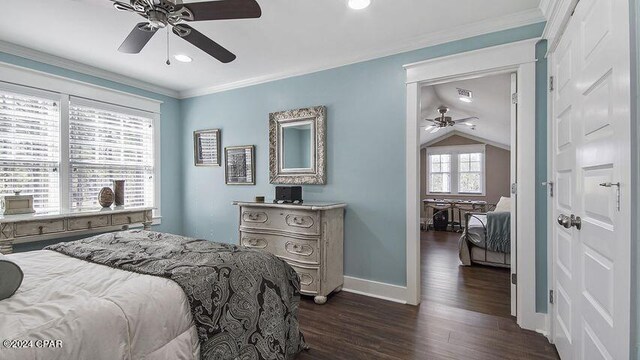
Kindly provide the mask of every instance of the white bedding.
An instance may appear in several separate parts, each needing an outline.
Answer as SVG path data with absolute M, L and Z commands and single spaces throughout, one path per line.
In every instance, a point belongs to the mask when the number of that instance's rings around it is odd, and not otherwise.
M 199 359 L 199 343 L 196 329 L 193 323 L 188 301 L 182 289 L 171 280 L 119 270 L 73 258 L 52 251 L 44 250 L 6 256 L 21 267 L 24 273 L 24 280 L 20 288 L 11 298 L 0 301 L 0 360 L 57 359 L 64 360 L 81 359 L 107 360 L 124 359 Z M 4 340 L 18 340 L 31 347 L 17 349 L 7 348 Z M 62 347 L 42 348 L 46 344 L 39 340 L 61 341 Z M 60 345 L 54 341 L 53 346 Z

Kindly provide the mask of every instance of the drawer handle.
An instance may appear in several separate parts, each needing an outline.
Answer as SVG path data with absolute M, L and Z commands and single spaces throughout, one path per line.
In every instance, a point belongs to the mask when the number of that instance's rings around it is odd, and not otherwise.
M 40 226 L 38 227 L 39 231 L 39 235 L 42 235 L 43 233 L 43 231 L 44 227 L 42 226 Z
M 264 248 L 266 247 L 266 243 L 264 239 L 260 238 L 244 238 L 242 243 L 249 247 Z
M 257 221 L 259 218 L 260 217 L 259 214 L 253 213 L 248 213 L 248 217 L 250 220 Z
M 285 250 L 290 253 L 305 256 L 310 256 L 314 253 L 314 249 L 310 246 L 305 244 L 300 244 L 292 242 L 287 242 L 285 245 Z
M 303 285 L 307 286 L 312 284 L 314 280 L 312 276 L 310 274 L 306 273 L 299 273 L 300 280 L 300 284 Z
M 295 224 L 300 225 L 304 224 L 304 218 L 294 217 L 293 220 Z

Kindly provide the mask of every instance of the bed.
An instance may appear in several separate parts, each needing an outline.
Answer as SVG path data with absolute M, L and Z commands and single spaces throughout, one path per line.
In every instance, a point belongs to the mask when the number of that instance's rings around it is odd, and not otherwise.
M 476 264 L 509 268 L 511 259 L 510 252 L 510 198 L 506 197 L 502 197 L 496 206 L 495 210 L 483 213 L 471 212 L 465 214 L 465 224 L 462 236 L 459 241 L 459 257 L 462 265 L 469 266 Z M 496 229 L 492 227 L 500 227 L 500 229 Z
M 306 346 L 298 327 L 299 281 L 294 270 L 283 261 L 265 252 L 151 231 L 134 230 L 100 235 L 82 240 L 54 245 L 45 250 L 6 255 L 5 259 L 18 263 L 24 273 L 22 285 L 12 297 L 0 301 L 0 337 L 3 341 L 0 351 L 0 359 L 222 359 L 293 359 Z

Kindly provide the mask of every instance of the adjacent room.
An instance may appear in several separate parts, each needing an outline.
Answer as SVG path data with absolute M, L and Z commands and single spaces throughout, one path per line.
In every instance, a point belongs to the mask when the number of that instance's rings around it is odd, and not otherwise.
M 511 312 L 510 276 L 511 252 L 511 209 L 512 139 L 511 124 L 516 122 L 512 95 L 515 91 L 516 73 L 494 75 L 422 87 L 421 91 L 420 152 L 421 247 L 422 254 L 422 295 L 425 300 L 451 304 L 464 309 L 507 317 L 516 314 Z
M 0 40 L 0 360 L 260 360 L 637 359 L 640 352 L 640 249 L 638 245 L 640 192 L 639 57 L 640 0 L 331 0 L 3 0 Z

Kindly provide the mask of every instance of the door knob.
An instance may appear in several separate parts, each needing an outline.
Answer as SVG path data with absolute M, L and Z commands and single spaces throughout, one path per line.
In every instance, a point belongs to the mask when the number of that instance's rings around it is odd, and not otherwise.
M 562 214 L 557 218 L 557 220 L 558 224 L 568 229 L 572 227 L 576 227 L 577 230 L 581 230 L 581 218 L 572 214 L 569 216 Z

